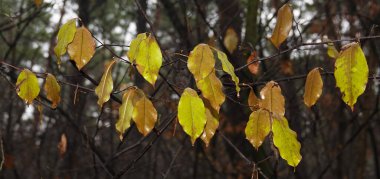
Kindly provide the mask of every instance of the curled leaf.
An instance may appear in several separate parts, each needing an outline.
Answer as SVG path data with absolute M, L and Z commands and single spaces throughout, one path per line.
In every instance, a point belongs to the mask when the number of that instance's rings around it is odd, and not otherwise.
M 98 97 L 98 101 L 97 102 L 100 107 L 102 107 L 104 103 L 108 101 L 110 99 L 110 95 L 113 89 L 112 69 L 112 68 L 115 63 L 116 61 L 117 60 L 113 60 L 106 65 L 103 75 L 99 84 L 95 89 L 95 93 Z
M 367 62 L 364 54 L 359 44 L 354 42 L 345 46 L 340 53 L 335 63 L 335 69 L 334 74 L 336 81 L 337 86 L 340 90 L 342 94 L 343 101 L 350 106 L 352 110 L 356 102 L 358 97 L 365 91 L 368 78 L 368 74 L 369 72 Z
M 268 111 L 261 109 L 258 110 L 253 112 L 252 112 L 249 118 L 249 120 L 245 129 L 245 132 L 247 140 L 249 140 L 252 145 L 257 149 L 259 148 L 265 139 L 265 137 L 269 134 L 271 126 L 270 115 Z
M 271 41 L 274 46 L 275 46 L 278 50 L 280 46 L 286 39 L 287 38 L 292 26 L 293 16 L 292 11 L 289 5 L 290 4 L 284 4 L 278 11 L 277 18 L 277 22 L 271 37 L 270 38 Z
M 31 104 L 35 98 L 39 95 L 40 89 L 38 82 L 38 80 L 35 74 L 29 70 L 28 69 L 24 69 L 19 75 L 17 79 L 16 86 L 18 91 L 17 92 L 18 96 L 22 99 L 28 104 Z
M 59 103 L 61 99 L 61 88 L 55 77 L 52 74 L 48 73 L 44 87 L 45 90 L 47 94 L 47 98 L 52 102 L 52 108 L 55 109 Z
M 201 80 L 205 78 L 213 71 L 215 64 L 215 60 L 212 52 L 210 48 L 207 44 L 198 44 L 191 52 L 189 56 L 187 66 L 189 70 L 193 75 L 196 81 L 197 81 Z
M 306 106 L 310 107 L 316 103 L 322 93 L 323 83 L 319 70 L 319 68 L 315 68 L 308 73 L 305 86 L 304 101 L 304 102 L 306 105 Z
M 286 118 L 282 116 L 283 117 L 275 117 L 272 121 L 273 142 L 276 147 L 278 148 L 281 158 L 285 159 L 289 165 L 295 167 L 298 165 L 302 158 L 300 151 L 301 145 L 298 141 L 297 139 L 297 135 L 294 131 L 289 128 L 288 122 Z
M 204 130 L 205 125 L 207 120 L 206 119 L 206 110 L 204 104 L 202 100 L 197 94 L 197 92 L 190 88 L 186 88 L 182 94 L 178 106 L 178 120 L 180 124 L 184 130 L 191 138 L 191 139 L 193 146 L 197 138 L 201 135 Z
M 217 51 L 217 56 L 219 60 L 220 60 L 222 64 L 222 68 L 224 72 L 228 73 L 231 77 L 231 78 L 234 82 L 236 87 L 237 94 L 239 95 L 240 90 L 239 83 L 239 79 L 236 75 L 234 70 L 235 70 L 233 66 L 229 61 L 226 54 L 223 52 L 219 50 L 215 50 Z
M 75 61 L 76 65 L 79 70 L 83 68 L 91 59 L 93 56 L 95 52 L 95 42 L 92 36 L 91 32 L 89 32 L 85 27 L 81 27 L 76 30 L 74 38 L 72 42 L 68 45 L 67 50 L 71 60 Z

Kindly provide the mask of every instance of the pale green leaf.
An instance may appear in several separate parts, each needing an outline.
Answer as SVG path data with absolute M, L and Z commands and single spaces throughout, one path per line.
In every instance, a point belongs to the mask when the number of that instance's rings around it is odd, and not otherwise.
M 57 44 L 54 49 L 55 55 L 57 56 L 58 60 L 58 66 L 60 63 L 60 57 L 66 53 L 67 47 L 73 40 L 76 32 L 76 19 L 71 19 L 63 25 L 61 27 L 58 33 L 57 38 Z
M 31 104 L 35 98 L 39 95 L 40 89 L 38 82 L 38 80 L 35 74 L 29 70 L 28 69 L 24 69 L 19 75 L 17 79 L 16 85 L 17 89 L 17 93 L 20 98 L 24 100 L 27 104 Z
M 236 86 L 236 90 L 239 97 L 240 88 L 239 85 L 239 79 L 236 75 L 234 70 L 235 70 L 233 66 L 229 61 L 226 54 L 223 52 L 219 50 L 217 50 L 217 56 L 219 60 L 220 60 L 222 64 L 222 68 L 224 72 L 228 73 L 231 77 L 231 78 L 234 82 Z

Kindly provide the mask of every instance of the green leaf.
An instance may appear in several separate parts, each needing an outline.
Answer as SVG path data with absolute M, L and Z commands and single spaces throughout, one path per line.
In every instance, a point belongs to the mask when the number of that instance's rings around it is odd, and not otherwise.
M 40 89 L 38 82 L 38 80 L 35 74 L 29 70 L 28 69 L 24 69 L 19 75 L 16 82 L 17 92 L 18 96 L 22 99 L 28 104 L 31 104 L 35 98 L 39 95 Z
M 110 95 L 113 89 L 112 69 L 112 68 L 115 63 L 116 61 L 117 60 L 113 60 L 106 65 L 103 75 L 99 84 L 95 89 L 95 93 L 98 97 L 98 101 L 97 102 L 100 107 L 102 107 L 104 103 L 108 101 L 110 99 Z
M 52 106 L 50 106 L 54 109 L 56 108 L 61 99 L 60 93 L 61 89 L 61 88 L 55 77 L 52 74 L 48 73 L 47 76 L 46 81 L 44 87 L 45 90 L 47 95 L 47 99 L 48 99 L 52 102 Z
M 212 73 L 211 73 L 205 78 L 201 80 L 196 83 L 197 87 L 201 90 L 203 97 L 205 97 L 210 103 L 213 109 L 214 109 L 219 113 L 220 106 L 222 105 L 225 100 L 225 95 L 222 90 L 223 86 L 220 80 L 216 77 L 215 72 L 214 70 Z
M 273 81 L 269 81 L 261 91 L 260 93 L 261 97 L 261 108 L 267 109 L 270 112 L 277 114 L 281 116 L 284 116 L 285 112 L 285 101 L 284 97 L 281 92 L 281 89 L 277 83 Z
M 333 43 L 328 43 L 327 53 L 329 57 L 336 59 L 339 55 L 339 53 L 335 47 Z
M 204 129 L 207 120 L 206 119 L 206 113 L 204 104 L 202 100 L 197 94 L 197 92 L 190 88 L 186 88 L 182 94 L 178 106 L 178 119 L 180 124 L 184 130 L 191 138 L 191 139 L 193 146 L 196 140 L 202 133 Z
M 257 149 L 259 148 L 265 139 L 265 137 L 269 134 L 271 126 L 270 115 L 268 111 L 261 109 L 258 110 L 253 112 L 252 112 L 250 116 L 249 115 L 249 120 L 245 129 L 245 132 L 247 140 L 249 140 L 252 145 Z
M 297 139 L 297 135 L 294 131 L 290 129 L 286 118 L 284 117 L 274 117 L 272 124 L 273 139 L 274 145 L 278 148 L 280 155 L 283 159 L 287 161 L 288 164 L 294 167 L 298 165 L 302 158 L 300 151 L 301 145 L 298 141 Z
M 62 26 L 59 31 L 57 37 L 57 44 L 54 49 L 54 51 L 58 59 L 58 66 L 60 63 L 60 57 L 66 53 L 67 47 L 73 40 L 76 32 L 76 19 L 71 19 L 63 25 Z
M 75 61 L 78 70 L 82 69 L 91 59 L 93 56 L 95 52 L 95 42 L 92 36 L 91 32 L 90 32 L 84 27 L 79 27 L 75 33 L 75 35 L 73 41 L 68 45 L 67 49 L 71 60 Z
M 158 44 L 155 39 L 152 35 L 149 35 L 146 39 L 142 40 L 139 46 L 137 55 L 136 59 L 137 69 L 140 74 L 144 77 L 144 79 L 154 86 L 158 76 L 158 74 L 162 64 L 162 55 L 161 50 Z M 133 55 L 133 52 L 132 54 L 129 55 Z
M 343 47 L 335 63 L 335 69 L 334 74 L 336 81 L 337 87 L 339 87 L 342 94 L 343 101 L 347 104 L 353 109 L 358 97 L 365 91 L 368 79 L 368 75 L 369 71 L 365 56 L 359 44 L 354 42 Z
M 293 17 L 292 10 L 289 5 L 288 3 L 286 4 L 284 4 L 278 11 L 277 18 L 277 22 L 271 37 L 270 38 L 271 41 L 274 46 L 278 49 L 280 46 L 286 39 L 287 38 L 292 26 Z
M 135 63 L 136 58 L 138 53 L 139 53 L 139 49 L 141 42 L 145 40 L 147 38 L 146 33 L 141 33 L 139 34 L 138 34 L 136 38 L 132 40 L 132 43 L 131 41 L 129 52 L 128 50 L 127 55 L 131 63 Z
M 197 81 L 201 80 L 205 78 L 214 70 L 215 62 L 214 56 L 210 48 L 207 44 L 198 44 L 191 52 L 189 56 L 187 66 L 189 70 L 193 75 L 196 81 Z
M 143 96 L 136 101 L 135 106 L 133 110 L 133 113 L 132 118 L 136 124 L 136 126 L 140 133 L 141 133 L 145 136 L 153 129 L 155 124 L 157 120 L 157 112 L 152 103 L 149 99 L 144 96 Z
M 304 104 L 305 102 L 306 106 L 310 107 L 315 104 L 317 100 L 318 100 L 322 93 L 323 83 L 319 70 L 319 68 L 315 68 L 309 72 L 307 76 L 305 87 L 304 100 Z
M 236 75 L 234 70 L 235 70 L 233 66 L 229 61 L 226 54 L 223 52 L 219 50 L 215 50 L 217 51 L 217 56 L 220 61 L 221 61 L 222 65 L 222 67 L 223 71 L 229 74 L 234 82 L 235 82 L 236 88 L 236 90 L 239 97 L 240 88 L 239 85 L 239 79 Z

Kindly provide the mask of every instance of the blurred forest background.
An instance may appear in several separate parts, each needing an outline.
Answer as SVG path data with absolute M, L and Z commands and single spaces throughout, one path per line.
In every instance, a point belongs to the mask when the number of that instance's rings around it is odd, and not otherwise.
M 159 114 L 158 128 L 175 114 L 179 97 L 168 85 L 180 90 L 194 84 L 183 60 L 187 59 L 177 53 L 187 55 L 199 43 L 208 43 L 228 52 L 223 44 L 227 29 L 233 29 L 237 34 L 239 47 L 228 56 L 235 67 L 243 66 L 252 51 L 257 51 L 258 57 L 265 57 L 279 52 L 268 39 L 276 23 L 276 12 L 285 3 L 291 3 L 294 17 L 293 28 L 287 40 L 279 50 L 285 50 L 303 42 L 321 42 L 324 36 L 334 40 L 379 35 L 380 13 L 380 0 L 287 0 L 135 0 L 45 0 L 38 8 L 33 0 L 0 0 L 0 60 L 20 68 L 29 68 L 36 72 L 49 72 L 68 84 L 62 84 L 62 102 L 55 111 L 43 106 L 41 114 L 35 105 L 26 106 L 17 95 L 14 86 L 18 73 L 4 65 L 0 65 L 0 118 L 1 152 L 5 161 L 0 172 L 1 178 L 142 178 L 251 178 L 253 169 L 251 161 L 257 162 L 262 174 L 258 178 L 380 178 L 379 150 L 380 146 L 379 99 L 380 92 L 378 81 L 370 80 L 364 94 L 360 96 L 353 112 L 342 100 L 332 75 L 323 75 L 324 86 L 323 93 L 316 105 L 310 109 L 303 104 L 303 94 L 306 74 L 315 67 L 321 67 L 327 72 L 334 72 L 334 59 L 327 57 L 326 46 L 303 46 L 261 63 L 259 75 L 252 75 L 246 68 L 237 74 L 243 83 L 258 83 L 253 87 L 257 93 L 262 87 L 262 82 L 278 79 L 286 100 L 286 116 L 292 129 L 296 131 L 301 145 L 302 161 L 296 169 L 288 166 L 285 161 L 277 157 L 268 139 L 258 151 L 245 139 L 244 130 L 250 110 L 246 105 L 249 88 L 242 88 L 241 97 L 237 98 L 233 87 L 225 86 L 224 91 L 228 97 L 221 110 L 219 131 L 224 135 L 216 134 L 208 147 L 199 139 L 193 147 L 176 120 L 163 129 L 163 133 L 156 132 L 144 137 L 132 126 L 121 142 L 115 128 L 115 123 L 118 118 L 119 101 L 111 100 L 101 110 L 96 103 L 97 99 L 93 91 L 103 72 L 103 64 L 116 55 L 125 56 L 130 42 L 138 33 L 155 31 L 166 56 L 174 63 L 162 70 L 168 83 L 159 78 L 156 86 L 160 86 L 157 91 L 145 82 L 143 78 L 126 64 L 117 64 L 114 69 L 115 90 L 119 90 L 128 85 L 134 84 L 153 96 L 152 100 Z M 92 61 L 80 72 L 65 56 L 59 69 L 56 63 L 57 59 L 53 52 L 59 27 L 68 20 L 78 16 L 96 38 L 109 46 L 98 46 Z M 372 76 L 379 76 L 380 41 L 375 38 L 360 41 Z M 63 133 L 67 140 L 67 150 L 62 152 L 62 137 Z M 340 42 L 335 44 L 338 49 L 348 42 Z M 221 80 L 231 81 L 226 74 Z M 121 99 L 121 93 L 113 93 L 117 98 Z

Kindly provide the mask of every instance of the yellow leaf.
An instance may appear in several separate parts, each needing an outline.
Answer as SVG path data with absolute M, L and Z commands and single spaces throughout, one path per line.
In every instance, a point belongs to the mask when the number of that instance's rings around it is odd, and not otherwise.
M 345 46 L 340 53 L 335 63 L 335 69 L 334 74 L 336 81 L 337 87 L 339 87 L 342 94 L 343 101 L 350 106 L 352 110 L 356 102 L 358 97 L 365 91 L 368 78 L 368 71 L 369 73 L 368 67 L 365 56 L 359 44 L 354 42 Z
M 278 11 L 277 18 L 277 22 L 271 37 L 270 39 L 273 45 L 278 49 L 280 46 L 286 39 L 287 38 L 292 26 L 292 22 L 293 18 L 292 11 L 289 5 L 290 4 L 284 4 Z
M 22 99 L 28 104 L 31 104 L 35 98 L 39 95 L 40 89 L 38 82 L 38 80 L 35 74 L 29 70 L 28 69 L 24 69 L 19 75 L 17 79 L 16 85 L 18 90 L 17 95 Z
M 184 130 L 191 138 L 191 139 L 193 146 L 196 140 L 202 133 L 204 129 L 206 122 L 206 113 L 204 104 L 197 94 L 197 92 L 190 88 L 186 88 L 182 94 L 178 106 L 178 119 L 180 124 Z
M 44 0 L 34 0 L 34 2 L 37 8 L 39 8 L 41 5 L 43 1 Z
M 224 45 L 231 54 L 236 50 L 239 40 L 238 34 L 235 31 L 232 27 L 229 27 L 226 32 L 225 34 L 224 41 L 223 40 Z
M 55 77 L 52 74 L 48 73 L 47 76 L 46 81 L 44 86 L 45 92 L 46 90 L 47 97 L 52 103 L 51 107 L 54 109 L 56 108 L 61 99 L 60 94 L 61 96 L 61 88 Z
M 190 54 L 188 60 L 187 66 L 189 70 L 193 75 L 196 81 L 202 80 L 203 79 L 207 77 L 213 70 L 215 65 L 215 61 L 214 56 L 210 48 L 207 44 L 198 44 L 193 50 Z
M 282 116 L 285 114 L 285 101 L 284 97 L 281 92 L 281 89 L 277 83 L 273 81 L 271 81 L 266 84 L 266 85 L 261 91 L 260 93 L 261 97 L 261 107 L 268 110 L 268 111 L 279 115 Z
M 84 27 L 79 27 L 75 33 L 75 35 L 73 41 L 68 45 L 67 49 L 71 59 L 72 60 L 76 61 L 76 65 L 79 70 L 89 62 L 93 56 L 95 52 L 95 42 L 93 38 L 92 39 L 92 34 Z
M 71 19 L 63 25 L 62 26 L 59 31 L 57 37 L 57 44 L 54 49 L 55 54 L 57 57 L 58 61 L 57 62 L 59 66 L 60 64 L 60 57 L 66 53 L 67 47 L 73 40 L 76 32 L 76 19 Z
M 239 85 L 239 79 L 236 75 L 234 71 L 235 70 L 233 66 L 229 61 L 226 54 L 223 52 L 219 50 L 215 50 L 217 51 L 217 56 L 219 60 L 220 60 L 222 64 L 222 68 L 224 72 L 228 73 L 231 77 L 231 79 L 235 82 L 236 88 L 236 90 L 239 97 L 240 88 Z
M 223 103 L 225 100 L 225 95 L 222 90 L 223 86 L 220 80 L 216 77 L 215 72 L 214 70 L 212 73 L 211 73 L 205 78 L 201 80 L 196 83 L 197 87 L 201 90 L 203 97 L 205 97 L 210 103 L 213 109 L 215 109 L 218 113 L 220 108 L 220 107 Z
M 289 128 L 287 120 L 285 117 L 275 117 L 272 122 L 273 142 L 274 144 L 278 149 L 281 157 L 286 160 L 288 164 L 294 167 L 296 167 L 299 163 L 301 161 L 302 157 L 300 153 L 301 144 L 299 143 L 297 139 L 297 135 L 294 131 Z
M 132 118 L 136 124 L 137 128 L 139 131 L 141 133 L 145 136 L 153 129 L 155 124 L 157 120 L 157 112 L 152 103 L 149 99 L 144 96 L 140 98 L 136 101 L 135 106 L 133 110 Z
M 112 68 L 116 61 L 114 60 L 107 64 L 99 85 L 95 88 L 95 93 L 98 97 L 98 101 L 97 102 L 100 107 L 102 107 L 102 105 L 110 99 L 110 95 L 113 89 L 112 69 Z
M 141 98 L 139 95 L 138 89 L 133 88 L 129 88 L 123 95 L 122 102 L 122 104 L 119 109 L 119 118 L 115 125 L 116 128 L 120 135 L 121 134 L 122 135 L 130 126 L 130 124 L 132 117 L 133 110 L 136 103 L 137 99 Z
M 161 50 L 155 39 L 152 35 L 149 35 L 146 39 L 142 40 L 139 46 L 137 55 L 136 59 L 137 69 L 140 74 L 151 84 L 154 86 L 157 79 L 160 68 L 162 64 L 162 55 Z
M 322 93 L 323 83 L 319 70 L 319 68 L 315 68 L 309 72 L 307 76 L 305 87 L 304 100 L 304 104 L 305 102 L 306 106 L 310 107 L 316 103 Z
M 146 33 L 142 33 L 138 34 L 136 38 L 131 41 L 130 48 L 128 52 L 127 51 L 127 55 L 131 63 L 135 63 L 136 58 L 138 53 L 139 53 L 139 50 L 141 42 L 145 40 L 147 38 Z
M 339 53 L 335 47 L 333 43 L 328 43 L 327 53 L 329 57 L 336 59 L 339 55 Z
M 263 109 L 259 109 L 259 110 L 252 112 L 250 116 L 249 115 L 249 120 L 245 129 L 246 139 L 249 140 L 252 145 L 257 149 L 259 148 L 265 139 L 265 137 L 269 134 L 271 126 L 270 113 L 267 111 Z
M 207 148 L 207 145 L 208 147 L 210 141 L 214 135 L 218 127 L 219 123 L 218 118 L 212 114 L 212 113 L 209 108 L 206 107 L 205 109 L 206 111 L 206 124 L 203 132 L 201 136 L 201 138 L 205 143 Z
M 257 110 L 260 106 L 260 100 L 255 94 L 253 90 L 251 89 L 249 94 L 248 101 L 248 105 L 249 105 L 251 110 L 253 111 Z

